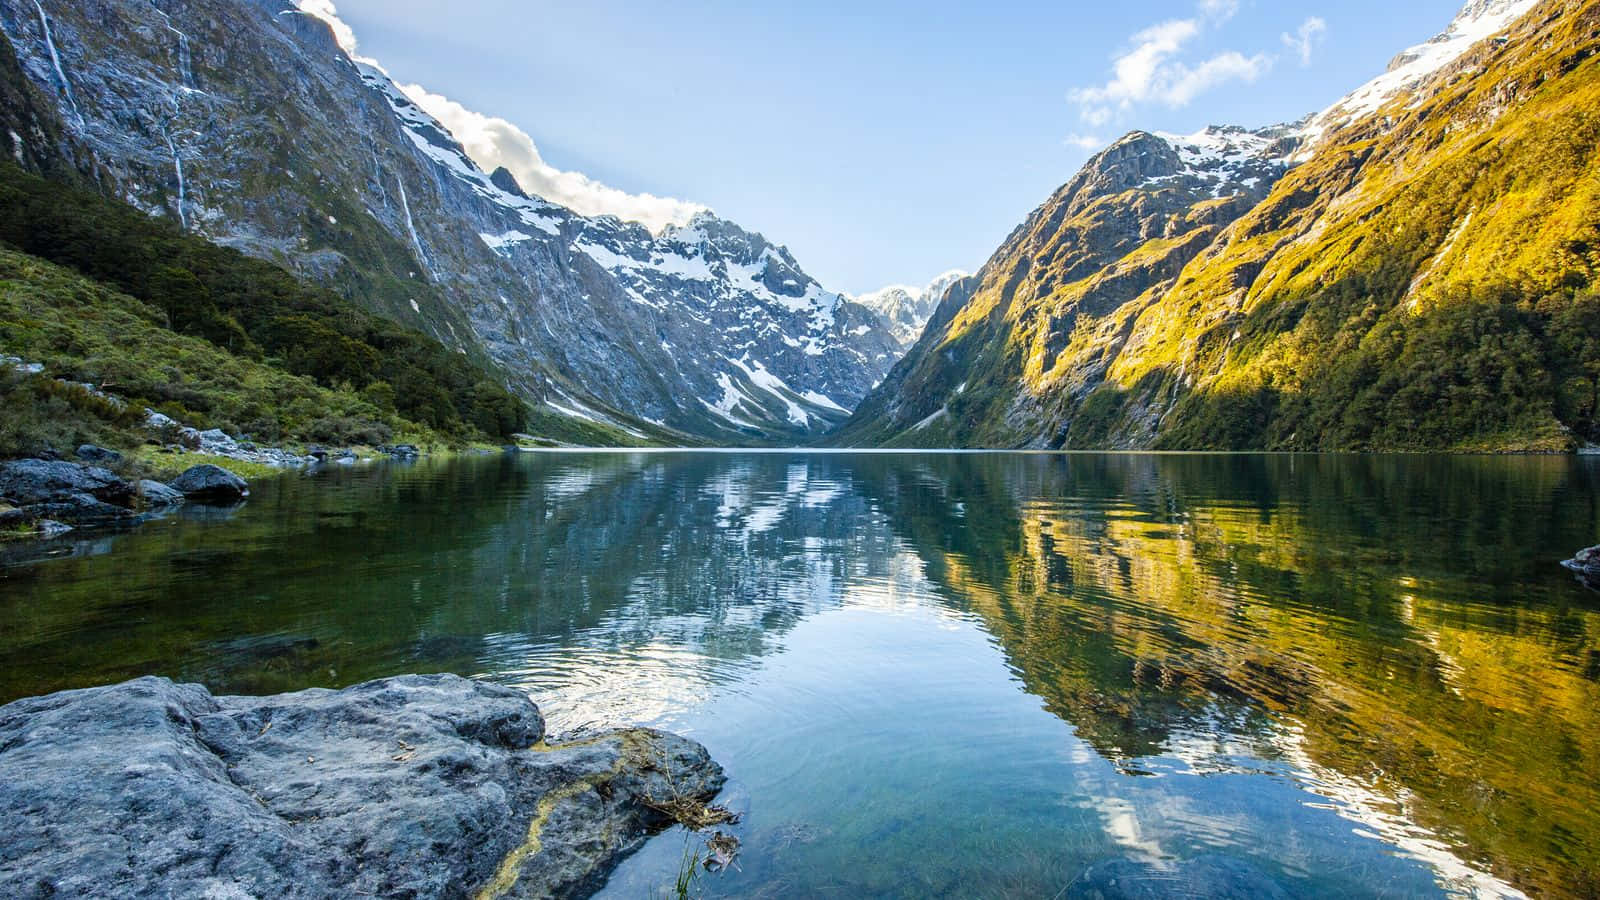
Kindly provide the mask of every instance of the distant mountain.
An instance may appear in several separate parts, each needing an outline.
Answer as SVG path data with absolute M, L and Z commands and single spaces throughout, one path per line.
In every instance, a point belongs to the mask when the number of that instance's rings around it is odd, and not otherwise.
M 944 295 L 952 285 L 969 276 L 968 272 L 953 270 L 940 275 L 924 287 L 895 285 L 852 298 L 858 303 L 876 312 L 886 321 L 894 337 L 903 348 L 908 348 L 916 342 Z
M 633 438 L 678 442 L 764 443 L 803 441 L 839 423 L 897 358 L 901 348 L 876 314 L 818 285 L 783 247 L 709 214 L 658 235 L 612 218 L 587 218 L 527 193 L 508 172 L 484 173 L 442 124 L 416 106 L 376 65 L 350 60 L 325 23 L 284 0 L 0 0 L 0 24 L 30 82 L 56 104 L 66 135 L 13 138 L 21 153 L 37 153 L 37 141 L 53 142 L 60 153 L 85 152 L 109 192 L 211 240 L 281 264 L 375 311 L 420 329 L 502 374 L 507 383 L 547 413 L 597 423 Z
M 1134 132 L 1094 158 L 1009 238 L 964 292 L 951 291 L 919 342 L 834 439 L 853 444 L 1192 449 L 1565 449 L 1600 438 L 1600 301 L 1592 287 L 1600 259 L 1600 4 L 1590 0 L 1473 0 L 1438 39 L 1399 55 L 1389 72 L 1304 122 L 1260 131 L 1215 128 L 1188 138 Z

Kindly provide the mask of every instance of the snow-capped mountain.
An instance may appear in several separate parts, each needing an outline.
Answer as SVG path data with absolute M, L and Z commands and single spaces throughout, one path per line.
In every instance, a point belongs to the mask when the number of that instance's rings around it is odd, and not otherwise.
M 878 313 L 888 324 L 893 335 L 904 349 L 916 343 L 940 302 L 951 286 L 970 274 L 960 270 L 951 270 L 940 275 L 925 286 L 894 285 L 852 298 L 858 303 Z
M 55 99 L 72 138 L 90 149 L 120 197 L 220 243 L 269 258 L 498 367 L 512 384 L 548 413 L 590 420 L 633 434 L 731 443 L 797 441 L 839 423 L 896 360 L 900 345 L 875 313 L 820 286 L 784 248 L 709 213 L 660 234 L 610 217 L 588 218 L 525 192 L 508 171 L 484 172 L 443 125 L 399 89 L 379 65 L 350 59 L 326 23 L 284 0 L 0 0 L 0 25 L 31 81 Z

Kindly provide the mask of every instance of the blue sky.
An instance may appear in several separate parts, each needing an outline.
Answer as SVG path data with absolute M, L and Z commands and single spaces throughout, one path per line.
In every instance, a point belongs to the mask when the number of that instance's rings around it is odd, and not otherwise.
M 694 0 L 587 0 L 583 3 L 501 0 L 428 0 L 337 0 L 338 14 L 355 30 L 361 55 L 375 57 L 402 83 L 417 83 L 478 113 L 504 118 L 530 135 L 551 171 L 580 173 L 613 189 L 696 202 L 790 247 L 805 268 L 830 288 L 861 293 L 892 283 L 920 283 L 949 268 L 976 269 L 1017 224 L 1088 159 L 1094 139 L 1107 142 L 1134 128 L 1188 133 L 1209 124 L 1266 125 L 1314 112 L 1382 71 L 1392 55 L 1443 30 L 1463 0 L 1282 0 L 1198 0 L 1141 2 L 821 0 L 791 4 Z

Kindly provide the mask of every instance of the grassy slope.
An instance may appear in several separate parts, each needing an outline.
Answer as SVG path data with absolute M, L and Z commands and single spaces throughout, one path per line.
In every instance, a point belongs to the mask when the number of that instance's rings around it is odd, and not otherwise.
M 32 454 L 48 445 L 64 451 L 85 440 L 130 450 L 143 441 L 143 406 L 180 414 L 197 427 L 247 431 L 263 440 L 330 441 L 361 431 L 394 435 L 426 443 L 442 443 L 444 435 L 379 408 L 357 392 L 321 387 L 314 380 L 229 353 L 201 338 L 177 334 L 164 327 L 162 313 L 139 300 L 37 258 L 0 246 L 0 351 L 47 367 L 44 376 L 26 376 L 13 371 L 0 376 L 0 456 Z M 125 411 L 55 379 L 106 385 L 106 390 L 128 400 L 132 406 Z

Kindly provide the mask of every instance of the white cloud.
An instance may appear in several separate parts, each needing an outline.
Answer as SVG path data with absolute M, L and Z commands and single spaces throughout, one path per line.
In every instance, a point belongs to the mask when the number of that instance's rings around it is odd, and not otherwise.
M 1307 19 L 1294 34 L 1284 33 L 1281 37 L 1283 44 L 1298 56 L 1302 66 L 1310 66 L 1315 48 L 1327 31 L 1327 23 L 1323 18 L 1313 16 Z
M 612 215 L 627 221 L 639 222 L 655 232 L 669 224 L 685 224 L 691 216 L 707 208 L 690 202 L 647 194 L 632 194 L 608 186 L 577 172 L 562 171 L 544 161 L 532 138 L 510 121 L 477 113 L 452 100 L 413 84 L 399 88 L 425 111 L 441 122 L 485 172 L 504 166 L 528 192 L 588 216 Z
M 1198 17 L 1166 21 L 1132 35 L 1128 50 L 1113 58 L 1111 77 L 1105 84 L 1071 90 L 1068 98 L 1079 107 L 1080 118 L 1091 127 L 1102 127 L 1142 105 L 1160 104 L 1173 109 L 1186 106 L 1201 94 L 1232 81 L 1253 82 L 1269 71 L 1276 60 L 1265 52 L 1248 55 L 1229 50 L 1195 62 L 1182 59 L 1184 50 L 1207 31 L 1231 19 L 1239 10 L 1239 0 L 1198 0 Z
M 685 224 L 692 215 L 707 208 L 690 202 L 647 194 L 632 194 L 608 186 L 577 172 L 563 171 L 545 162 L 532 138 L 510 121 L 477 113 L 452 100 L 414 85 L 399 85 L 403 92 L 442 124 L 460 142 L 469 156 L 488 173 L 502 166 L 509 170 L 528 193 L 565 206 L 584 216 L 612 215 L 624 220 L 638 222 L 656 232 L 669 224 Z M 376 61 L 356 57 L 357 39 L 352 29 L 339 18 L 334 0 L 298 0 L 299 10 L 327 21 L 341 47 L 353 58 L 376 65 Z
M 1098 150 L 1105 146 L 1107 142 L 1103 138 L 1093 135 L 1072 134 L 1064 139 L 1063 143 L 1067 146 L 1090 152 Z

